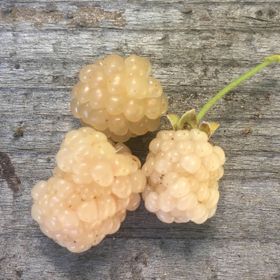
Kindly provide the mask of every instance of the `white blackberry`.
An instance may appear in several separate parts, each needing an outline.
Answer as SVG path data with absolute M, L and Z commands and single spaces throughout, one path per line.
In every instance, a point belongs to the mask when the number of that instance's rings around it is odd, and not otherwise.
M 32 195 L 34 202 L 32 208 L 32 216 L 39 224 L 42 231 L 49 237 L 72 252 L 81 252 L 86 250 L 102 241 L 104 237 L 117 231 L 125 217 L 126 210 L 134 211 L 140 203 L 140 197 L 139 193 L 143 191 L 146 183 L 145 174 L 141 171 L 139 160 L 131 154 L 128 148 L 122 144 L 113 145 L 109 143 L 105 135 L 90 128 L 82 128 L 68 132 L 56 157 L 57 165 L 51 178 L 46 181 L 42 181 L 36 184 L 32 191 Z
M 126 141 L 131 137 L 145 134 L 149 131 L 153 131 L 157 129 L 160 122 L 160 117 L 167 111 L 167 100 L 163 92 L 160 82 L 151 76 L 151 66 L 149 61 L 145 58 L 134 55 L 124 58 L 118 55 L 113 54 L 108 56 L 94 64 L 85 66 L 81 69 L 79 77 L 80 81 L 74 86 L 72 93 L 71 109 L 74 116 L 80 119 L 83 123 L 93 127 L 98 130 L 103 132 L 109 137 L 115 141 L 122 142 Z
M 190 221 L 197 223 L 202 223 L 207 219 L 213 216 L 216 210 L 217 204 L 219 198 L 218 181 L 223 175 L 223 165 L 225 161 L 225 156 L 222 149 L 209 143 L 207 134 L 197 129 L 191 129 L 190 131 L 186 130 L 170 131 L 160 131 L 155 139 L 151 141 L 149 148 L 150 151 L 143 169 L 148 179 L 148 186 L 143 194 L 144 201 L 147 210 L 156 214 L 161 221 L 168 223 L 175 222 L 180 223 Z

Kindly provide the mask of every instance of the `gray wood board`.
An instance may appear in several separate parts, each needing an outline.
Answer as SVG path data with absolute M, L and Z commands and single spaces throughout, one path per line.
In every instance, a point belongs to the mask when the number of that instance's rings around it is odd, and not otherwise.
M 267 55 L 280 52 L 280 1 L 196 1 L 132 1 L 0 0 L 0 151 L 10 158 L 16 174 L 8 173 L 11 177 L 10 186 L 21 180 L 21 190 L 14 194 L 5 180 L 0 179 L 0 280 L 22 279 L 26 280 L 35 279 L 105 279 L 166 279 L 170 280 L 191 279 L 280 279 L 280 113 L 280 65 L 271 66 L 237 89 L 222 101 L 207 115 L 207 119 L 221 122 L 221 127 L 212 140 L 224 148 L 227 156 L 225 175 L 221 183 L 221 198 L 216 216 L 203 225 L 185 224 L 167 225 L 159 222 L 153 215 L 146 212 L 143 207 L 129 215 L 118 233 L 105 239 L 100 245 L 81 255 L 71 254 L 44 236 L 30 217 L 31 198 L 30 191 L 36 181 L 48 178 L 54 165 L 54 157 L 66 132 L 79 125 L 69 112 L 70 91 L 77 78 L 77 73 L 81 66 L 109 53 L 115 52 L 125 55 L 133 53 L 149 57 L 152 63 L 154 75 L 161 80 L 170 102 L 170 112 L 181 113 L 191 108 L 198 108 L 219 89 Z M 128 145 L 144 161 L 148 144 L 154 135 L 148 135 L 141 138 L 130 140 Z M 163 121 L 162 127 L 168 128 L 167 123 Z

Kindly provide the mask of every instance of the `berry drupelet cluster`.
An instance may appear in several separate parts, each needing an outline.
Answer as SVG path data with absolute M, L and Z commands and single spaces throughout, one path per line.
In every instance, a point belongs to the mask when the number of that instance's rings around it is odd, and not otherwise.
M 134 136 L 141 135 L 159 128 L 160 118 L 167 110 L 167 101 L 159 81 L 150 76 L 151 66 L 148 60 L 134 55 L 124 58 L 117 55 L 110 55 L 94 64 L 85 66 L 80 72 L 80 80 L 74 87 L 72 95 L 71 108 L 73 115 L 81 120 L 81 122 L 92 127 L 84 127 L 67 133 L 56 158 L 57 165 L 50 180 L 38 182 L 32 190 L 33 203 L 32 216 L 46 235 L 73 252 L 82 252 L 101 242 L 105 236 L 116 232 L 125 218 L 126 210 L 133 211 L 139 206 L 141 192 L 147 210 L 156 214 L 159 219 L 166 223 L 185 223 L 191 221 L 200 225 L 215 214 L 219 197 L 219 182 L 224 172 L 225 155 L 223 149 L 211 143 L 210 138 L 219 125 L 213 122 L 203 122 L 202 119 L 209 109 L 226 94 L 267 66 L 274 62 L 280 62 L 280 55 L 268 56 L 264 61 L 245 73 L 221 90 L 202 107 L 197 115 L 194 110 L 187 111 L 181 118 L 172 114 L 166 115 L 174 130 L 159 131 L 150 144 L 148 156 L 142 168 L 139 159 L 131 154 L 130 150 L 122 143 L 115 144 L 110 141 L 123 142 Z
M 192 221 L 199 224 L 204 222 L 214 215 L 219 197 L 218 185 L 218 181 L 223 175 L 223 165 L 225 161 L 225 156 L 223 151 L 220 147 L 210 144 L 206 133 L 197 129 L 191 129 L 193 130 L 161 131 L 157 134 L 156 138 L 151 141 L 149 148 L 150 151 L 143 169 L 148 179 L 148 185 L 143 194 L 146 209 L 151 212 L 154 212 L 160 220 L 166 223 L 170 223 L 174 222 L 181 223 Z
M 71 109 L 74 116 L 80 119 L 83 123 L 103 132 L 113 140 L 119 142 L 127 141 L 131 137 L 145 134 L 149 131 L 154 131 L 159 127 L 160 121 L 160 117 L 167 111 L 167 100 L 163 92 L 160 82 L 151 76 L 151 66 L 149 61 L 145 58 L 134 55 L 124 58 L 118 55 L 110 55 L 94 64 L 83 67 L 79 75 L 79 82 L 74 86 L 72 94 Z
M 72 252 L 82 252 L 101 242 L 106 235 L 114 233 L 118 230 L 126 214 L 126 210 L 134 211 L 140 204 L 140 193 L 145 189 L 146 177 L 141 169 L 139 160 L 131 154 L 128 148 L 123 144 L 112 145 L 104 134 L 93 129 L 84 127 L 67 133 L 56 158 L 57 165 L 51 178 L 46 181 L 42 181 L 36 184 L 32 191 L 32 195 L 34 202 L 32 209 L 32 216 L 39 224 L 42 231 L 49 237 Z

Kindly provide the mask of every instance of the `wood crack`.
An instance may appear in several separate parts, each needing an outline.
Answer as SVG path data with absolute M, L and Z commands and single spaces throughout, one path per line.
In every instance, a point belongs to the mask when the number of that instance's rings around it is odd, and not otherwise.
M 13 192 L 18 192 L 20 188 L 19 187 L 21 183 L 21 182 L 18 176 L 16 175 L 14 166 L 13 165 L 10 159 L 9 155 L 3 152 L 0 152 L 0 177 L 5 180 L 10 188 Z

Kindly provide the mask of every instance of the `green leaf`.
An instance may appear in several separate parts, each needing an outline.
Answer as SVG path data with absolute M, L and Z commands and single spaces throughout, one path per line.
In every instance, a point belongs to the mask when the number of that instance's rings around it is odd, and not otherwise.
M 177 115 L 173 114 L 167 114 L 167 117 L 173 128 L 175 130 L 177 129 L 177 125 L 179 120 L 179 117 Z
M 192 109 L 183 114 L 179 121 L 178 122 L 178 126 L 177 124 L 178 129 L 183 129 L 185 126 L 186 125 L 190 128 L 196 128 L 198 126 L 198 122 L 196 114 L 195 109 Z

